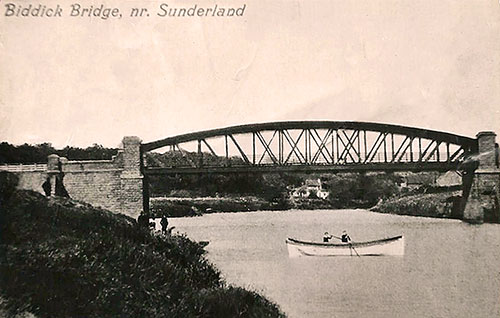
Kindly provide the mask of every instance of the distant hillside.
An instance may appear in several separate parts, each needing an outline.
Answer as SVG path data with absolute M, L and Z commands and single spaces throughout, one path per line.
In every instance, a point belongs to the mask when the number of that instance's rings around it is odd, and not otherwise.
M 13 190 L 17 179 L 11 174 L 0 172 L 0 202 L 2 209 L 0 216 L 0 314 L 13 315 L 17 312 L 31 312 L 37 317 L 65 318 L 78 317 L 94 318 L 115 317 L 283 317 L 277 306 L 256 293 L 225 284 L 218 271 L 205 259 L 202 245 L 191 241 L 184 236 L 176 235 L 162 237 L 154 236 L 147 230 L 138 227 L 135 220 L 64 198 L 47 198 L 35 192 Z

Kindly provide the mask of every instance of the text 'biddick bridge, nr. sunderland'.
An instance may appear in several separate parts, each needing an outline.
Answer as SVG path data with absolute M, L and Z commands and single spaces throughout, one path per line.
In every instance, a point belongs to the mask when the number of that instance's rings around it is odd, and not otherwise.
M 224 6 L 216 4 L 206 5 L 195 4 L 184 6 L 173 6 L 166 3 L 161 3 L 154 7 L 131 7 L 123 8 L 101 4 L 99 5 L 84 5 L 79 3 L 75 3 L 67 5 L 60 4 L 48 5 L 37 3 L 6 3 L 4 6 L 4 16 L 12 18 L 61 18 L 65 17 L 82 18 L 99 18 L 105 20 L 109 19 L 134 18 L 144 18 L 155 17 L 159 18 L 206 17 L 243 17 L 248 5 L 243 4 L 232 6 Z

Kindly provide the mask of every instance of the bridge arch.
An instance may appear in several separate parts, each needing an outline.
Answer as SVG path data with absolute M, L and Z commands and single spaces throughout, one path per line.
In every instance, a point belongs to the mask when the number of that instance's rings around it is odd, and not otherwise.
M 249 171 L 324 171 L 379 170 L 444 170 L 456 169 L 466 156 L 477 151 L 477 139 L 440 131 L 380 123 L 345 121 L 285 121 L 242 125 L 183 134 L 142 144 L 141 148 L 142 154 L 164 147 L 170 147 L 170 151 L 177 152 L 186 159 L 184 163 L 180 163 L 168 167 L 144 165 L 143 174 L 219 172 L 223 173 Z M 188 150 L 182 145 L 195 144 L 194 149 Z M 215 157 L 226 160 L 212 160 Z

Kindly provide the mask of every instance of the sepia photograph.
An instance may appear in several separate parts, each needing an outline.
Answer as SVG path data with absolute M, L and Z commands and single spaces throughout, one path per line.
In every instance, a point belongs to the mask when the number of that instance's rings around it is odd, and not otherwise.
M 500 317 L 500 105 L 500 2 L 496 0 L 97 0 L 0 0 L 0 318 L 272 317 L 307 318 Z

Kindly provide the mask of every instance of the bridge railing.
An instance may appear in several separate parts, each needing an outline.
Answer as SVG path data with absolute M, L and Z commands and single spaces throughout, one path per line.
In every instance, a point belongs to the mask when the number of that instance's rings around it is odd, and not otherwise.
M 40 164 L 36 163 L 38 164 L 1 164 L 0 167 L 0 171 L 19 172 L 36 172 L 47 171 L 47 164 Z

